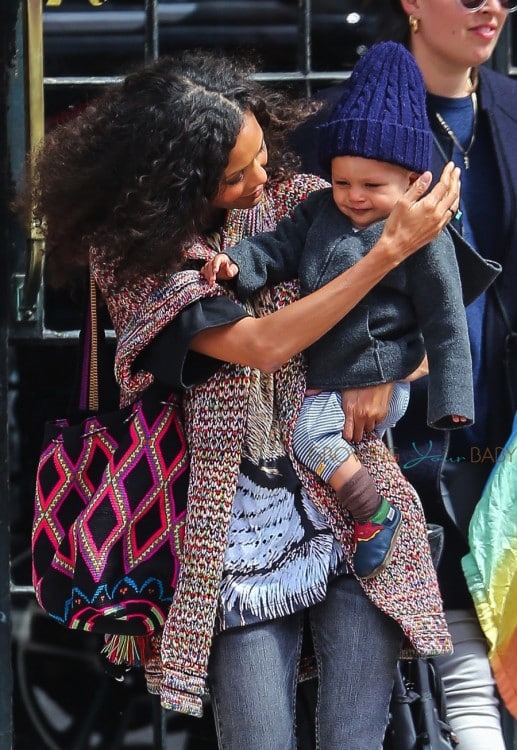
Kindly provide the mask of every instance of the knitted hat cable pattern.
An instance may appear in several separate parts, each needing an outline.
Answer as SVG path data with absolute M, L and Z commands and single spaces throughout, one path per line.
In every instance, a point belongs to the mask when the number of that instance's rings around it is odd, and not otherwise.
M 398 165 L 419 173 L 428 170 L 431 162 L 432 136 L 426 109 L 426 91 L 421 73 L 412 55 L 403 45 L 393 42 L 384 42 L 372 46 L 356 64 L 344 94 L 326 123 L 319 128 L 319 156 L 322 166 L 328 170 L 332 159 L 337 156 L 356 156 L 373 159 Z

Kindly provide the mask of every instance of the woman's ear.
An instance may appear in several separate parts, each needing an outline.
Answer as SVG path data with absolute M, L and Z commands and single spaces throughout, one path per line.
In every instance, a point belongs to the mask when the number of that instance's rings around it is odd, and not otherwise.
M 408 16 L 414 13 L 419 7 L 419 0 L 400 0 L 401 6 L 405 12 Z

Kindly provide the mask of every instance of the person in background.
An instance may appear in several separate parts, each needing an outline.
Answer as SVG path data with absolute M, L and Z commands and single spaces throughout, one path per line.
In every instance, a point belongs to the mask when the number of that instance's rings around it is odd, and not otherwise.
M 115 368 L 123 405 L 131 402 L 156 380 L 182 394 L 190 460 L 190 481 L 181 571 L 162 637 L 153 639 L 150 652 L 142 652 L 150 692 L 159 694 L 163 707 L 199 716 L 209 688 L 221 750 L 294 750 L 296 743 L 295 699 L 304 623 L 309 621 L 318 669 L 317 742 L 324 750 L 369 750 L 381 747 L 397 658 L 405 640 L 420 653 L 448 653 L 450 646 L 420 502 L 380 439 L 368 434 L 357 449 L 382 494 L 390 488 L 404 519 L 389 568 L 370 581 L 359 581 L 352 568 L 352 523 L 326 484 L 296 461 L 292 451 L 292 432 L 305 390 L 305 371 L 301 352 L 343 318 L 382 277 L 443 230 L 459 200 L 459 185 L 454 165 L 447 165 L 437 186 L 420 201 L 431 179 L 428 172 L 415 181 L 391 213 L 375 246 L 363 259 L 313 294 L 300 298 L 296 283 L 267 287 L 246 307 L 219 285 L 210 286 L 198 270 L 214 253 L 251 234 L 272 228 L 323 181 L 297 172 L 295 160 L 285 147 L 286 133 L 303 115 L 299 105 L 260 86 L 243 59 L 236 61 L 205 53 L 158 59 L 125 77 L 73 119 L 49 133 L 35 165 L 33 191 L 36 214 L 45 230 L 48 269 L 57 284 L 90 266 L 107 305 L 117 337 Z
M 412 385 L 412 398 L 407 412 L 394 431 L 394 443 L 402 470 L 419 492 L 428 521 L 444 526 L 445 544 L 438 577 L 455 646 L 454 654 L 438 660 L 446 691 L 448 716 L 464 750 L 504 750 L 499 699 L 488 659 L 486 639 L 480 627 L 460 562 L 468 551 L 468 523 L 499 450 L 511 433 L 515 401 L 504 371 L 505 343 L 509 328 L 516 329 L 517 321 L 517 82 L 490 69 L 489 62 L 509 14 L 517 8 L 515 0 L 392 0 L 393 14 L 389 38 L 405 41 L 421 70 L 426 84 L 428 113 L 434 137 L 432 172 L 439 175 L 443 164 L 452 158 L 461 169 L 461 220 L 451 223 L 484 257 L 499 261 L 504 269 L 492 288 L 466 308 L 474 373 L 475 425 L 444 435 L 427 428 L 425 418 L 427 390 L 425 379 Z M 305 168 L 320 174 L 313 145 L 314 128 L 343 93 L 346 83 L 318 92 L 317 97 L 324 103 L 321 111 L 297 132 L 294 143 Z

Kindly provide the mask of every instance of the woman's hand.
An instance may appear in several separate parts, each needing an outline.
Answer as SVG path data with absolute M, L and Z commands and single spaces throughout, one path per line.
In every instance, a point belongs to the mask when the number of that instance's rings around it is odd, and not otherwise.
M 371 432 L 386 416 L 393 391 L 394 382 L 361 388 L 349 389 L 342 391 L 342 405 L 345 416 L 345 422 L 343 436 L 345 440 L 359 442 L 363 437 L 364 433 Z
M 393 255 L 393 262 L 397 265 L 417 250 L 435 238 L 454 216 L 459 207 L 460 183 L 460 170 L 450 161 L 444 168 L 440 180 L 427 195 L 423 195 L 429 186 L 432 176 L 430 172 L 426 172 L 417 179 L 398 202 L 386 222 L 382 236 L 387 242 L 389 250 Z
M 418 367 L 409 375 L 403 381 L 410 383 L 425 376 L 429 375 L 429 369 L 427 355 L 426 355 Z

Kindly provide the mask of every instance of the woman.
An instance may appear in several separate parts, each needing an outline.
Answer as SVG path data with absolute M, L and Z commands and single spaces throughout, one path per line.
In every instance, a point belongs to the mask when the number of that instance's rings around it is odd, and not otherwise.
M 450 648 L 419 502 L 380 441 L 370 436 L 357 448 L 381 490 L 390 493 L 406 518 L 390 566 L 374 580 L 359 583 L 350 565 L 353 546 L 350 518 L 339 509 L 330 490 L 292 458 L 291 433 L 304 393 L 304 367 L 299 353 L 341 319 L 381 277 L 443 229 L 458 205 L 458 171 L 448 165 L 438 186 L 423 199 L 430 175 L 416 182 L 393 212 L 377 245 L 361 262 L 310 296 L 297 300 L 297 286 L 290 284 L 263 290 L 247 309 L 235 301 L 228 289 L 207 284 L 197 271 L 209 256 L 246 235 L 269 228 L 324 181 L 294 172 L 294 161 L 285 151 L 284 136 L 301 118 L 301 109 L 251 80 L 252 69 L 205 55 L 188 54 L 176 60 L 162 59 L 132 74 L 76 118 L 49 135 L 35 170 L 36 215 L 45 223 L 50 272 L 61 281 L 89 263 L 108 306 L 117 336 L 116 373 L 124 404 L 132 400 L 155 379 L 183 392 L 191 471 L 182 571 L 160 648 L 147 665 L 149 690 L 160 693 L 163 706 L 199 716 L 207 675 L 221 749 L 295 748 L 294 700 L 304 619 L 310 621 L 319 674 L 318 743 L 327 750 L 380 748 L 385 728 L 395 663 L 405 636 L 413 648 L 424 653 L 446 653 Z

